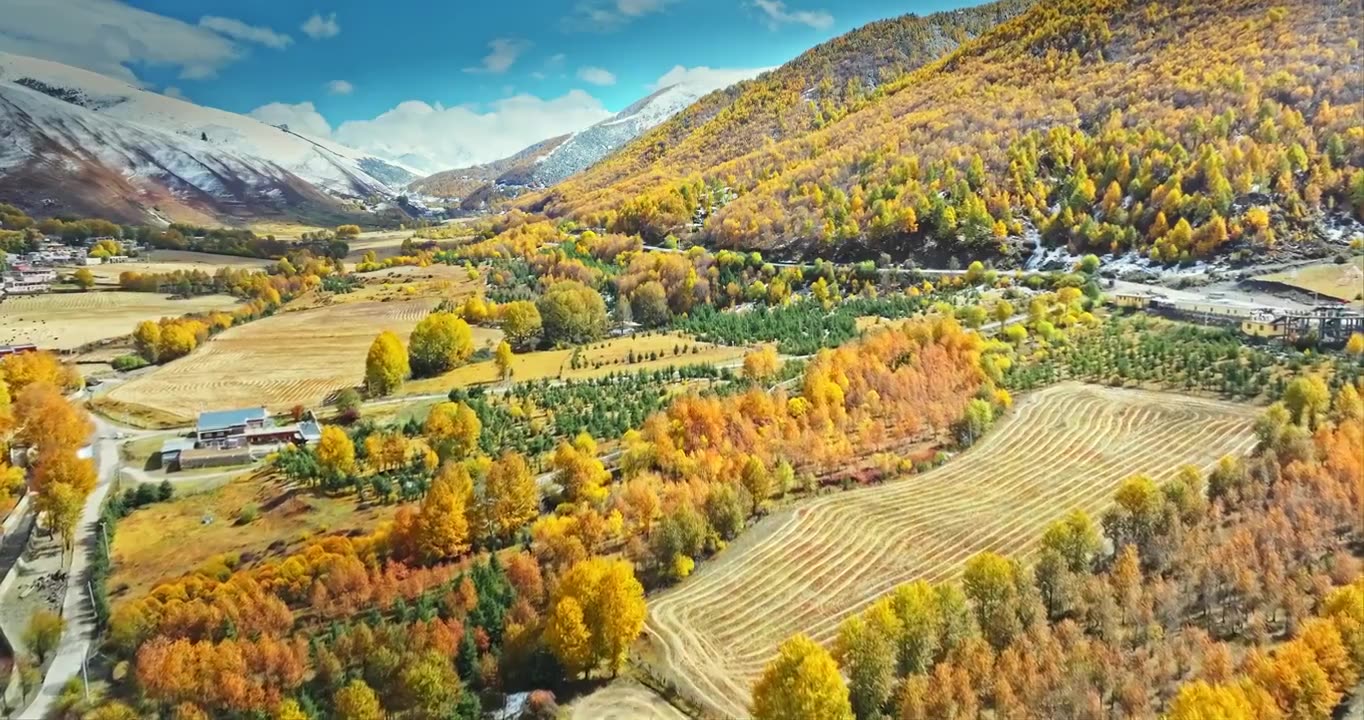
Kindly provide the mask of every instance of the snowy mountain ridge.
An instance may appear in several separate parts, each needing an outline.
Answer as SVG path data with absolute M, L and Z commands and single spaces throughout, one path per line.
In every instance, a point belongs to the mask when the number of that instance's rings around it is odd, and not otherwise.
M 704 96 L 744 77 L 731 74 L 722 81 L 710 80 L 674 83 L 658 89 L 615 115 L 580 131 L 537 143 L 505 159 L 483 165 L 446 171 L 416 181 L 410 186 L 415 191 L 431 195 L 460 198 L 465 210 L 476 210 L 500 196 L 514 195 L 526 190 L 549 187 L 595 164 L 632 140 L 682 111 Z M 749 76 L 758 75 L 762 70 L 753 70 Z
M 120 80 L 54 62 L 0 52 L 0 124 L 13 141 L 0 148 L 0 197 L 30 209 L 95 214 L 131 222 L 159 216 L 198 221 L 226 217 L 246 218 L 284 214 L 300 208 L 331 213 L 354 210 L 357 202 L 374 196 L 391 197 L 416 174 L 410 168 L 329 141 L 261 123 L 256 119 L 136 88 Z

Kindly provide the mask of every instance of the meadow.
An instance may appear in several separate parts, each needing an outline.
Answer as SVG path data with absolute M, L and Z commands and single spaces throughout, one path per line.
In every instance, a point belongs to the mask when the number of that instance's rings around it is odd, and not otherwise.
M 180 576 L 193 569 L 212 571 L 242 564 L 248 565 L 272 555 L 283 555 L 311 538 L 333 532 L 369 531 L 392 516 L 394 505 L 358 506 L 354 495 L 332 496 L 304 491 L 282 483 L 267 473 L 244 474 L 218 487 L 143 508 L 119 522 L 112 546 L 113 573 L 108 588 L 115 597 L 140 597 L 160 582 Z
M 201 411 L 263 405 L 274 411 L 285 411 L 297 405 L 314 407 L 325 403 L 342 389 L 359 385 L 363 379 L 366 353 L 376 334 L 388 329 L 404 337 L 438 304 L 431 298 L 410 301 L 345 303 L 296 312 L 285 312 L 224 331 L 190 355 L 171 362 L 112 390 L 101 401 L 112 413 L 129 413 L 159 425 L 191 421 Z M 500 339 L 500 332 L 475 328 L 474 343 L 477 348 L 493 345 Z
M 6 298 L 0 304 L 0 344 L 34 343 L 43 349 L 70 350 L 90 343 L 128 335 L 139 322 L 164 317 L 219 310 L 231 310 L 239 301 L 229 295 L 211 295 L 180 299 L 154 293 L 111 291 L 77 293 L 54 293 Z

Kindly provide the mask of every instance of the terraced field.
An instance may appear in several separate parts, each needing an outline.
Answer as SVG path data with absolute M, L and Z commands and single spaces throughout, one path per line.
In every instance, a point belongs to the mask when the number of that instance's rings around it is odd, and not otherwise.
M 347 303 L 305 311 L 284 313 L 226 330 L 187 357 L 172 362 L 112 390 L 107 396 L 117 411 L 138 414 L 140 409 L 162 421 L 188 421 L 201 411 L 264 405 L 279 412 L 298 404 L 315 407 L 342 389 L 358 385 L 363 380 L 365 358 L 370 344 L 381 330 L 393 330 L 405 339 L 417 323 L 438 303 L 434 298 L 401 302 Z M 475 347 L 500 340 L 500 331 L 474 328 Z
M 1253 444 L 1251 407 L 1173 395 L 1067 383 L 1027 396 L 1004 422 L 973 450 L 933 472 L 885 485 L 819 498 L 766 518 L 719 557 L 681 585 L 651 600 L 646 635 L 656 666 L 687 695 L 719 717 L 746 717 L 751 683 L 785 637 L 804 632 L 823 644 L 831 642 L 841 621 L 900 584 L 917 578 L 940 582 L 956 575 L 969 555 L 988 550 L 1026 556 L 1047 524 L 1077 507 L 1098 516 L 1122 480 L 1138 472 L 1169 480 L 1184 463 L 1209 467 L 1225 454 L 1247 452 Z

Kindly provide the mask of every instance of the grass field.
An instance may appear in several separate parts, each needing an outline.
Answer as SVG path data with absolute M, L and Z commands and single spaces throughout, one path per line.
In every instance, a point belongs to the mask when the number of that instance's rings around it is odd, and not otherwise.
M 1364 301 L 1364 256 L 1356 256 L 1345 264 L 1322 263 L 1253 278 L 1259 281 L 1274 282 L 1348 302 Z
M 728 365 L 741 361 L 749 348 L 714 345 L 700 342 L 678 332 L 643 336 L 634 336 L 603 341 L 579 349 L 579 368 L 570 367 L 574 349 L 540 351 L 514 355 L 512 381 L 519 382 L 546 378 L 585 379 L 603 376 L 615 372 L 635 372 L 673 366 L 705 364 Z M 498 369 L 493 361 L 465 365 L 439 377 L 410 381 L 403 386 L 401 394 L 420 395 L 447 392 L 453 388 L 492 383 L 498 381 Z M 657 353 L 657 360 L 648 360 L 649 353 Z M 635 354 L 636 362 L 628 363 L 631 352 Z M 674 355 L 674 348 L 682 352 Z
M 622 678 L 569 704 L 567 708 L 569 720 L 685 720 L 687 716 L 651 690 L 632 680 Z
M 62 350 L 75 348 L 92 342 L 131 334 L 138 322 L 191 313 L 232 308 L 239 300 L 226 295 L 215 295 L 176 300 L 160 294 L 116 291 L 94 291 L 82 293 L 56 293 L 8 298 L 0 302 L 0 344 L 33 343 L 41 348 Z
M 1165 481 L 1187 462 L 1207 468 L 1224 454 L 1248 451 L 1254 442 L 1251 427 L 1254 408 L 1181 396 L 1068 383 L 1040 391 L 1022 400 L 1013 414 L 975 448 L 936 471 L 884 485 L 817 498 L 768 517 L 683 584 L 651 599 L 646 630 L 647 653 L 661 676 L 721 718 L 746 716 L 751 684 L 784 638 L 804 632 L 820 643 L 831 643 L 840 622 L 898 585 L 916 579 L 943 581 L 956 577 L 968 556 L 987 550 L 1025 556 L 1048 523 L 1078 507 L 1098 518 L 1121 480 L 1140 472 Z
M 165 503 L 157 503 L 138 510 L 119 522 L 112 549 L 113 573 L 109 586 L 118 599 L 142 596 L 161 581 L 179 576 L 226 557 L 232 557 L 247 565 L 268 556 L 282 556 L 312 537 L 335 531 L 369 531 L 391 517 L 395 506 L 358 507 L 354 496 L 328 497 L 289 489 L 270 476 L 243 475 L 213 490 L 182 496 Z M 246 526 L 238 524 L 238 513 L 248 505 L 258 509 L 258 517 Z
M 424 267 L 404 266 L 356 275 L 363 283 L 352 291 L 344 293 L 332 293 L 318 288 L 303 294 L 287 304 L 286 310 L 293 311 L 342 304 L 435 298 L 457 302 L 483 288 L 482 282 L 470 280 L 466 271 L 461 267 L 442 265 Z
M 271 260 L 186 251 L 166 250 L 144 251 L 134 262 L 103 264 L 88 267 L 100 285 L 117 285 L 119 276 L 122 272 L 131 271 L 142 273 L 165 273 L 189 270 L 198 270 L 212 275 L 221 268 L 260 269 L 273 264 Z
M 382 260 L 386 258 L 401 255 L 401 244 L 415 233 L 411 229 L 401 231 L 385 231 L 364 233 L 359 237 L 348 241 L 350 251 L 346 258 L 347 262 L 353 264 L 360 262 L 368 251 L 373 251 L 378 259 Z
M 114 403 L 114 416 L 140 408 L 164 419 L 168 415 L 187 423 L 200 411 L 263 405 L 280 412 L 299 404 L 317 407 L 341 389 L 358 385 L 363 379 L 365 356 L 375 336 L 382 330 L 393 330 L 405 339 L 415 325 L 437 304 L 433 299 L 404 302 L 375 302 L 334 305 L 307 311 L 282 313 L 224 331 L 189 356 L 171 362 L 110 391 L 104 400 Z M 476 328 L 473 335 L 476 348 L 498 341 L 500 332 Z

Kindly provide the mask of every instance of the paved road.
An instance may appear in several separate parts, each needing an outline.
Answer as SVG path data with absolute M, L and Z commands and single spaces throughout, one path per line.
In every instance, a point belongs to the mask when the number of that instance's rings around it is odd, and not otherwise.
M 22 720 L 41 720 L 50 712 L 64 685 L 72 678 L 80 675 L 83 661 L 95 637 L 95 616 L 87 584 L 90 560 L 95 550 L 99 516 L 105 499 L 113 485 L 120 465 L 118 443 L 114 436 L 116 427 L 99 417 L 92 415 L 96 428 L 93 440 L 94 454 L 98 469 L 97 485 L 87 500 L 80 519 L 76 539 L 75 552 L 61 612 L 66 624 L 58 649 L 36 698 L 18 717 Z

